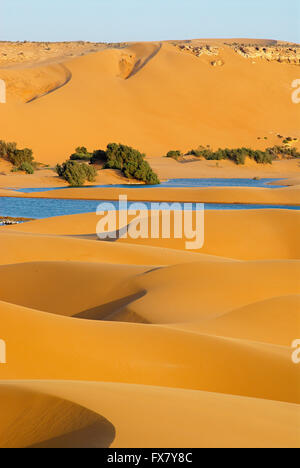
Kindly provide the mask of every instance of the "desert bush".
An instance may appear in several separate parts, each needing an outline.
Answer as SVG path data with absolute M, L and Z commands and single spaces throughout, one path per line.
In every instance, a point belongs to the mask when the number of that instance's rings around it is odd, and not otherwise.
M 155 185 L 160 183 L 158 177 L 152 170 L 149 164 L 145 160 L 145 155 L 141 153 L 137 150 L 131 147 L 120 144 L 112 143 L 107 146 L 106 151 L 100 149 L 90 153 L 86 147 L 82 147 L 76 148 L 75 153 L 71 155 L 70 160 L 61 165 L 57 166 L 56 170 L 59 176 L 66 179 L 70 185 L 77 186 L 83 185 L 85 181 L 95 177 L 96 173 L 95 168 L 86 164 L 77 166 L 69 163 L 74 163 L 82 161 L 89 161 L 92 165 L 100 162 L 104 162 L 104 169 L 119 169 L 128 178 L 140 180 L 150 185 Z
M 89 153 L 86 147 L 79 147 L 75 149 L 75 153 L 74 153 L 70 156 L 70 160 L 75 161 L 90 161 L 93 155 L 92 153 Z
M 92 182 L 95 180 L 97 173 L 94 167 L 90 165 L 84 163 L 80 163 L 76 161 L 70 161 L 70 160 L 60 165 L 58 164 L 56 167 L 56 171 L 59 176 L 68 182 L 70 186 L 82 186 L 87 181 Z
M 160 182 L 157 176 L 153 171 L 148 163 L 144 159 L 146 156 L 134 148 L 120 144 L 112 143 L 107 146 L 105 168 L 118 169 L 122 171 L 125 177 L 140 180 L 149 185 L 155 185 L 160 183 Z
M 297 149 L 298 148 L 292 147 L 281 146 L 277 145 L 278 146 L 271 147 L 266 149 L 266 153 L 271 154 L 274 160 L 275 159 L 279 157 L 277 156 L 288 156 L 292 158 L 300 158 L 300 154 Z
M 21 149 L 17 149 L 16 143 L 12 142 L 6 142 L 2 140 L 0 142 L 0 157 L 5 159 L 11 163 L 12 163 L 14 167 L 16 172 L 19 170 L 23 170 L 27 173 L 31 174 L 34 173 L 35 166 L 33 154 L 32 150 L 28 148 Z
M 96 164 L 100 162 L 106 162 L 107 158 L 106 157 L 106 152 L 103 150 L 98 150 L 94 151 L 92 156 L 91 161 L 92 164 Z
M 9 159 L 9 155 L 14 152 L 17 148 L 17 147 L 16 143 L 12 142 L 10 142 L 6 143 L 5 141 L 1 140 L 0 141 L 0 158 Z
M 25 149 L 18 150 L 20 149 L 15 149 L 14 151 L 10 151 L 8 156 L 8 160 L 15 166 L 20 167 L 23 163 L 32 164 L 34 160 L 32 150 L 28 148 L 25 148 Z
M 22 162 L 17 168 L 18 171 L 22 171 L 27 173 L 28 174 L 34 174 L 34 168 L 32 164 L 28 162 Z
M 172 158 L 176 160 L 178 160 L 182 155 L 181 151 L 177 150 L 172 150 L 168 152 L 166 156 L 168 158 Z
M 247 157 L 248 157 L 254 160 L 258 163 L 263 164 L 272 163 L 273 159 L 273 155 L 267 152 L 257 150 L 253 150 L 249 148 L 245 147 L 233 149 L 229 149 L 227 148 L 223 149 L 219 148 L 216 152 L 201 146 L 196 150 L 191 150 L 188 154 L 194 155 L 198 157 L 203 157 L 207 160 L 230 160 L 234 162 L 238 165 L 244 165 Z

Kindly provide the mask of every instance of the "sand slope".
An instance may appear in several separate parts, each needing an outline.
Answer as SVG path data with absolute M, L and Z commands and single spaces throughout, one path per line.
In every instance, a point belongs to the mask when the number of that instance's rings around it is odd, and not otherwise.
M 165 188 L 155 187 L 155 189 L 146 187 L 138 188 L 97 188 L 89 187 L 88 189 L 82 188 L 70 188 L 27 194 L 23 194 L 25 198 L 60 199 L 113 200 L 118 200 L 120 195 L 126 195 L 129 201 L 143 201 L 170 202 L 174 201 L 183 202 L 245 204 L 251 204 L 300 205 L 299 199 L 300 191 L 299 186 L 276 189 L 239 187 L 225 188 L 221 187 L 207 188 Z M 15 196 L 13 191 L 12 196 Z
M 88 55 L 44 67 L 20 70 L 0 70 L 0 77 L 9 80 L 8 103 L 1 107 L 0 118 L 2 137 L 8 140 L 17 140 L 18 144 L 33 147 L 38 161 L 52 163 L 64 160 L 76 146 L 85 145 L 93 149 L 105 146 L 109 141 L 119 141 L 138 147 L 150 156 L 161 156 L 171 149 L 180 149 L 186 151 L 201 144 L 217 146 L 243 146 L 262 147 L 280 143 L 276 134 L 296 137 L 300 136 L 298 127 L 299 109 L 291 100 L 291 85 L 295 77 L 295 65 L 258 61 L 254 64 L 233 51 L 230 47 L 224 46 L 221 53 L 225 66 L 212 68 L 209 57 L 198 57 L 183 53 L 170 43 L 133 44 L 121 49 L 112 48 Z M 56 91 L 26 105 L 28 98 L 44 94 L 56 87 Z M 31 87 L 29 97 L 27 84 L 22 95 L 22 82 L 28 74 Z M 13 103 L 17 95 L 22 97 L 24 103 Z
M 68 242 L 60 238 L 52 239 L 46 241 L 46 237 L 55 233 L 60 236 L 71 236 L 77 238 L 68 241 L 72 246 L 77 242 L 78 250 L 74 247 L 74 259 L 82 252 L 81 258 L 90 260 L 92 256 L 90 252 L 94 251 L 98 258 L 108 259 L 108 252 L 124 252 L 117 258 L 122 259 L 126 248 L 129 255 L 129 263 L 148 264 L 168 264 L 166 257 L 178 258 L 170 263 L 180 262 L 185 257 L 188 261 L 196 258 L 194 252 L 207 255 L 245 260 L 276 259 L 300 259 L 299 235 L 300 231 L 299 212 L 291 210 L 275 210 L 211 210 L 205 212 L 204 227 L 204 244 L 202 250 L 186 251 L 185 246 L 186 239 L 176 239 L 171 229 L 171 239 L 138 239 L 134 240 L 135 247 L 132 251 L 132 239 L 121 238 L 112 243 L 97 243 L 93 246 L 80 243 L 78 238 L 96 240 L 96 225 L 101 218 L 93 213 L 80 215 L 65 216 L 34 221 L 17 225 L 0 228 L 0 232 L 7 245 L 12 245 L 14 249 L 4 249 L 1 257 L 6 259 L 3 263 L 22 258 L 26 261 L 31 258 L 35 259 L 40 255 L 45 259 L 59 259 L 64 251 L 60 248 L 53 249 L 53 253 L 49 254 L 39 247 L 42 242 L 61 243 Z M 36 247 L 29 253 L 29 245 L 33 245 L 36 234 L 42 234 L 36 242 Z M 27 233 L 31 236 L 16 237 L 16 233 Z M 26 242 L 28 249 L 22 249 L 22 242 Z M 161 250 L 149 250 L 150 246 L 156 247 Z M 173 249 L 184 250 L 181 255 Z M 11 232 L 13 237 L 3 235 Z M 18 254 L 14 254 L 19 244 Z M 152 226 L 149 221 L 149 231 Z M 144 247 L 137 250 L 137 246 Z M 37 257 L 35 253 L 39 249 Z M 67 259 L 73 258 L 68 255 Z
M 95 214 L 79 215 L 29 222 L 21 225 L 1 228 L 0 305 L 1 338 L 7 343 L 7 364 L 0 366 L 0 407 L 5 402 L 0 427 L 0 446 L 75 447 L 119 447 L 258 446 L 299 446 L 299 406 L 300 384 L 298 367 L 291 360 L 291 344 L 300 331 L 299 311 L 300 283 L 298 240 L 298 213 L 285 210 L 207 212 L 205 249 L 189 253 L 176 239 L 167 241 L 172 248 L 166 248 L 165 239 L 157 239 L 155 247 L 147 239 L 107 242 L 95 240 Z
M 213 447 L 217 444 L 221 447 L 293 447 L 299 444 L 299 407 L 291 404 L 185 390 L 133 385 L 83 382 L 14 382 L 1 383 L 1 394 L 8 391 L 13 397 L 5 409 L 11 420 L 18 417 L 18 412 L 12 413 L 16 400 L 16 396 L 26 398 L 29 404 L 35 398 L 48 403 L 59 397 L 60 409 L 69 408 L 68 431 L 76 425 L 76 408 L 75 403 L 98 415 L 101 426 L 96 423 L 89 432 L 85 429 L 79 439 L 71 433 L 71 440 L 77 441 L 77 446 L 86 447 L 88 438 L 89 445 L 99 446 L 99 442 L 109 443 L 115 430 L 115 436 L 111 447 Z M 36 442 L 36 439 L 24 436 L 16 442 L 8 439 L 7 433 L 3 431 L 0 441 L 3 446 L 13 446 Z M 48 425 L 48 433 L 44 434 L 45 439 L 43 446 L 53 447 L 53 434 Z M 57 414 L 53 415 L 54 429 L 59 434 L 58 425 L 54 420 Z M 0 429 L 6 428 L 5 423 L 2 419 Z M 40 429 L 39 418 L 35 421 Z M 18 427 L 24 430 L 24 425 Z M 1 400 L 1 411 L 3 405 Z
M 1 352 L 5 347 L 7 363 L 0 365 L 0 447 L 300 447 L 300 367 L 292 361 L 292 342 L 300 336 L 300 277 L 299 212 L 286 209 L 205 211 L 205 241 L 202 249 L 187 252 L 184 239 L 117 239 L 111 242 L 97 240 L 96 232 L 98 218 L 94 213 L 45 219 L 0 228 L 0 330 Z M 0 108 L 1 137 L 32 148 L 38 161 L 52 165 L 67 158 L 76 146 L 84 145 L 92 149 L 103 147 L 110 141 L 120 141 L 145 151 L 161 177 L 288 177 L 287 188 L 263 189 L 122 189 L 132 200 L 284 204 L 299 204 L 299 161 L 277 161 L 271 166 L 258 166 L 251 162 L 238 168 L 228 161 L 221 162 L 220 167 L 209 161 L 180 163 L 159 158 L 171 149 L 187 150 L 200 144 L 218 146 L 250 146 L 262 149 L 281 142 L 277 135 L 299 137 L 299 108 L 291 101 L 291 84 L 295 77 L 295 65 L 244 58 L 218 40 L 219 56 L 187 54 L 171 43 L 139 43 L 113 47 L 97 46 L 95 54 L 87 53 L 94 45 L 82 44 L 73 58 L 67 56 L 76 46 L 66 47 L 62 56 L 57 45 L 45 49 L 42 55 L 50 57 L 39 64 L 35 45 L 31 56 L 14 57 L 14 66 L 0 69 L 0 79 L 7 80 L 8 102 Z M 9 174 L 10 166 L 1 162 L 0 197 L 21 195 L 7 188 L 65 185 L 45 167 L 32 176 Z M 90 189 L 70 189 L 35 195 L 42 198 L 117 199 L 121 189 Z M 100 171 L 96 183 L 122 182 L 119 173 Z M 220 60 L 220 66 L 212 66 L 211 60 Z

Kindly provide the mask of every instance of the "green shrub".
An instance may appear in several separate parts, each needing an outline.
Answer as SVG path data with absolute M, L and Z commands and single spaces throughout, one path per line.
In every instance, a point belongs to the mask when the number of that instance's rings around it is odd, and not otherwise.
M 6 143 L 5 141 L 1 140 L 0 141 L 0 158 L 9 159 L 9 155 L 14 152 L 17 148 L 17 147 L 16 143 L 12 142 L 10 142 Z
M 93 164 L 97 164 L 99 162 L 106 162 L 107 158 L 106 156 L 106 152 L 103 150 L 98 150 L 94 151 L 91 159 L 91 163 Z
M 292 158 L 300 158 L 300 154 L 297 149 L 298 148 L 293 147 L 281 146 L 278 145 L 273 147 L 266 149 L 266 153 L 271 154 L 274 160 L 275 159 L 279 157 L 277 156 L 288 156 Z
M 70 161 L 70 160 L 60 165 L 58 164 L 56 167 L 56 171 L 59 176 L 68 182 L 70 186 L 82 186 L 87 181 L 92 182 L 95 180 L 97 173 L 94 167 L 90 165 L 84 163 L 80 163 L 76 161 Z
M 21 149 L 17 149 L 16 143 L 12 142 L 7 143 L 0 139 L 0 157 L 5 159 L 11 163 L 12 163 L 16 170 L 13 172 L 17 172 L 19 170 L 24 171 L 30 174 L 34 174 L 34 159 L 32 150 L 28 148 Z
M 125 177 L 140 180 L 149 185 L 158 185 L 160 182 L 157 176 L 153 171 L 148 163 L 144 159 L 145 155 L 133 148 L 120 144 L 112 143 L 107 146 L 106 155 L 106 162 L 104 168 L 117 169 L 122 171 Z
M 93 155 L 92 153 L 89 153 L 86 147 L 78 147 L 77 149 L 76 147 L 75 153 L 74 153 L 70 156 L 70 160 L 77 161 L 91 161 L 91 159 Z
M 229 148 L 221 149 L 221 148 L 216 151 L 213 151 L 202 146 L 201 146 L 196 150 L 191 150 L 189 154 L 194 155 L 198 157 L 203 157 L 207 160 L 214 160 L 218 161 L 227 159 L 232 161 L 238 165 L 244 165 L 247 157 L 248 157 L 254 160 L 258 163 L 263 164 L 272 163 L 274 158 L 272 154 L 258 150 L 254 150 L 245 147 L 233 149 L 227 149 Z
M 172 150 L 168 152 L 166 156 L 168 158 L 172 158 L 176 160 L 178 160 L 182 155 L 181 151 L 177 150 Z
M 28 174 L 34 174 L 34 169 L 33 165 L 27 162 L 24 162 L 19 166 L 16 168 L 20 171 L 26 172 Z
M 15 166 L 20 167 L 23 163 L 32 164 L 34 160 L 33 155 L 33 153 L 31 149 L 26 148 L 21 150 L 15 149 L 14 151 L 10 152 L 8 156 L 8 160 Z

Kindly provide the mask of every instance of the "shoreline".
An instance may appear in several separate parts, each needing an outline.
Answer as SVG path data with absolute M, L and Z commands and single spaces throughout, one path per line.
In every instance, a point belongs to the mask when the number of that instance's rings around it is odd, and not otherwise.
M 165 188 L 167 187 L 143 188 L 91 188 L 87 187 L 52 190 L 50 195 L 50 192 L 18 193 L 13 192 L 10 194 L 6 190 L 4 194 L 0 192 L 0 198 L 7 198 L 41 199 L 103 201 L 117 201 L 120 195 L 126 196 L 129 202 L 139 201 L 150 202 L 169 202 L 192 203 L 243 204 L 289 205 L 300 206 L 300 189 L 297 186 L 293 187 L 286 187 L 277 189 L 261 188 L 235 187 L 189 188 Z

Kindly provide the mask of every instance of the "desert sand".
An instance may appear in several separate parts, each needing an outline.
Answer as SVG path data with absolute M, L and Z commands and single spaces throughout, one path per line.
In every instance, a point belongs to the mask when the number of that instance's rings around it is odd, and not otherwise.
M 297 69 L 296 64 L 246 58 L 227 45 L 225 40 L 217 42 L 218 54 L 204 53 L 199 56 L 183 51 L 171 42 L 155 43 L 138 43 L 106 48 L 95 53 L 82 52 L 84 56 L 69 56 L 69 50 L 62 50 L 47 61 L 47 51 L 43 55 L 43 63 L 38 63 L 24 50 L 19 62 L 11 68 L 4 62 L 0 70 L 0 78 L 7 83 L 7 104 L 1 106 L 0 117 L 1 137 L 6 140 L 17 141 L 19 145 L 33 148 L 37 162 L 52 164 L 65 160 L 73 151 L 75 147 L 84 145 L 92 150 L 105 147 L 111 141 L 121 142 L 136 147 L 151 157 L 164 156 L 170 149 L 178 149 L 185 152 L 202 144 L 214 147 L 230 147 L 249 146 L 260 149 L 282 143 L 277 134 L 287 137 L 300 138 L 299 125 L 299 107 L 292 102 L 292 83 L 295 79 Z M 213 66 L 213 61 L 222 61 L 222 66 Z M 23 45 L 14 45 L 20 51 Z
M 0 229 L 2 251 L 0 271 L 1 284 L 0 305 L 2 335 L 10 345 L 8 363 L 1 368 L 0 392 L 8 396 L 1 399 L 1 410 L 5 416 L 1 421 L 0 446 L 110 446 L 114 447 L 263 446 L 299 446 L 299 371 L 291 359 L 291 343 L 299 330 L 299 214 L 285 210 L 258 210 L 254 211 L 206 212 L 206 244 L 200 252 L 187 252 L 178 240 L 157 240 L 155 247 L 152 240 L 119 240 L 115 242 L 97 241 L 95 235 L 96 214 L 77 215 L 30 222 Z
M 99 240 L 95 232 L 99 217 L 92 213 L 36 220 L 12 226 L 0 226 L 0 339 L 6 343 L 6 364 L 0 364 L 0 447 L 175 447 L 300 447 L 300 367 L 292 361 L 292 342 L 300 337 L 300 236 L 299 210 L 273 209 L 205 211 L 205 237 L 202 249 L 186 250 L 185 239 L 165 238 Z M 279 160 L 268 166 L 247 161 L 244 167 L 225 161 L 176 161 L 161 157 L 170 149 L 188 150 L 200 144 L 231 147 L 246 146 L 261 149 L 281 143 L 277 134 L 299 138 L 299 109 L 291 100 L 291 85 L 297 71 L 295 63 L 282 63 L 265 55 L 254 58 L 252 48 L 246 57 L 224 40 L 200 41 L 123 44 L 1 44 L 4 54 L 0 59 L 0 78 L 7 81 L 8 102 L 0 108 L 1 138 L 32 148 L 41 165 L 34 175 L 15 174 L 7 162 L 0 163 L 0 205 L 6 197 L 113 200 L 126 193 L 129 200 L 286 205 L 299 205 L 299 160 Z M 283 179 L 284 188 L 127 188 L 68 188 L 52 171 L 56 163 L 67 159 L 77 145 L 94 149 L 103 147 L 112 140 L 139 147 L 161 179 L 210 177 L 245 178 L 263 177 Z M 133 183 L 116 171 L 99 171 L 95 184 Z M 15 190 L 28 187 L 55 187 L 61 190 L 23 195 Z
M 275 189 L 265 188 L 253 188 L 241 187 L 225 188 L 221 187 L 211 188 L 162 188 L 158 187 L 154 189 L 146 187 L 138 188 L 117 188 L 113 187 L 101 188 L 71 188 L 26 194 L 21 194 L 25 198 L 58 199 L 104 200 L 119 200 L 120 195 L 127 196 L 128 201 L 178 202 L 217 203 L 242 204 L 259 204 L 292 205 L 296 206 L 300 204 L 300 186 Z M 3 190 L 1 196 L 20 196 L 19 192 Z

